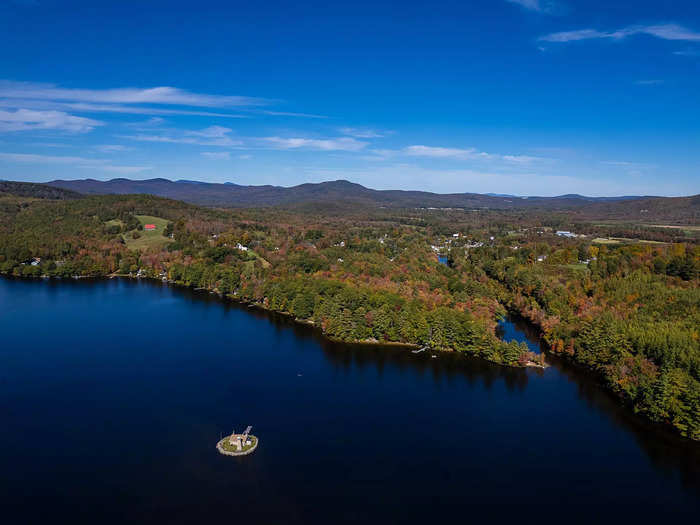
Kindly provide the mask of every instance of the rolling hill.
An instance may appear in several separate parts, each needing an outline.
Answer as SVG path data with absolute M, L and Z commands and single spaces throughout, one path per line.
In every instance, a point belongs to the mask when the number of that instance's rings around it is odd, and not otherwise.
M 118 178 L 107 181 L 100 181 L 92 179 L 74 180 L 57 180 L 47 183 L 51 186 L 86 194 L 130 194 L 145 193 L 180 200 L 198 205 L 228 207 L 248 207 L 290 205 L 312 202 L 321 203 L 346 201 L 369 205 L 391 207 L 444 207 L 509 209 L 524 208 L 569 209 L 600 202 L 634 201 L 643 197 L 589 197 L 578 195 L 565 195 L 557 197 L 523 197 L 469 193 L 439 194 L 421 191 L 389 190 L 375 190 L 344 180 L 316 183 L 309 183 L 288 187 L 266 185 L 256 186 L 246 186 L 229 183 L 209 183 L 183 180 L 173 181 L 161 178 L 145 180 L 134 180 Z

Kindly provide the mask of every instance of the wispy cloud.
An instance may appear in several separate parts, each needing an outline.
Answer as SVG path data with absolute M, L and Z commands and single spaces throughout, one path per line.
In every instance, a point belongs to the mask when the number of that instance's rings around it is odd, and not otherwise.
M 601 161 L 601 164 L 617 167 L 627 168 L 644 169 L 650 169 L 655 167 L 655 165 L 646 163 L 627 161 Z
M 414 145 L 403 148 L 402 152 L 409 156 L 437 158 L 442 159 L 477 160 L 488 161 L 500 161 L 520 165 L 526 165 L 538 162 L 551 162 L 552 159 L 534 156 L 491 153 L 480 151 L 475 148 L 460 148 L 438 147 L 419 145 Z
M 202 152 L 201 155 L 206 158 L 214 160 L 226 160 L 230 159 L 230 152 Z
M 520 165 L 526 165 L 539 162 L 552 162 L 553 159 L 524 155 L 501 155 L 501 159 L 508 162 Z
M 232 129 L 220 126 L 211 126 L 200 130 L 183 131 L 175 130 L 165 130 L 158 134 L 150 134 L 144 133 L 132 135 L 125 135 L 121 137 L 131 140 L 146 142 L 186 144 L 204 146 L 235 147 L 240 146 L 244 143 L 240 140 L 231 138 L 229 135 L 232 131 Z
M 296 117 L 318 119 L 324 119 L 328 118 L 327 116 L 314 114 L 293 112 L 267 110 L 258 111 L 264 115 L 279 116 Z
M 39 111 L 27 109 L 18 109 L 14 111 L 8 111 L 0 110 L 0 132 L 28 131 L 37 130 L 56 130 L 74 133 L 82 133 L 90 131 L 103 123 L 99 121 L 91 119 L 68 114 L 64 112 L 56 111 Z
M 266 99 L 243 96 L 230 96 L 195 93 L 173 87 L 132 88 L 98 89 L 85 89 L 63 88 L 50 84 L 43 84 L 26 82 L 0 81 L 0 98 L 15 98 L 27 100 L 42 100 L 116 104 L 147 104 L 202 107 L 245 107 L 266 105 L 272 102 Z
M 586 29 L 553 33 L 540 37 L 540 41 L 557 42 L 557 43 L 593 39 L 604 39 L 621 40 L 630 36 L 643 34 L 653 36 L 664 40 L 685 41 L 700 41 L 700 34 L 677 24 L 660 24 L 656 25 L 639 25 L 631 26 L 621 29 L 615 31 L 607 32 L 594 29 Z
M 443 158 L 468 159 L 475 159 L 479 158 L 483 159 L 491 157 L 488 153 L 478 151 L 474 148 L 463 149 L 459 148 L 436 147 L 421 145 L 412 145 L 404 148 L 403 151 L 407 155 L 420 157 Z
M 368 139 L 371 138 L 381 138 L 393 132 L 386 131 L 382 131 L 366 128 L 341 127 L 337 130 L 344 135 L 351 136 L 351 137 Z
M 262 141 L 276 149 L 281 149 L 285 150 L 294 149 L 305 149 L 323 151 L 359 151 L 366 147 L 367 143 L 350 137 L 344 137 L 324 139 L 316 139 L 293 137 L 294 138 L 272 137 L 263 137 Z
M 16 163 L 24 163 L 57 165 L 67 165 L 80 168 L 92 169 L 115 173 L 130 174 L 137 173 L 151 169 L 150 167 L 140 166 L 124 166 L 111 164 L 111 161 L 107 159 L 94 159 L 72 156 L 54 156 L 34 154 L 14 153 L 10 153 L 0 152 L 0 161 Z
M 646 80 L 641 80 L 635 81 L 635 84 L 640 85 L 656 85 L 663 84 L 665 80 L 657 79 L 648 79 Z
M 74 111 L 84 113 L 111 113 L 170 116 L 172 115 L 199 116 L 242 119 L 251 117 L 247 115 L 196 110 L 166 108 L 115 104 L 100 104 L 80 102 L 68 102 L 11 98 L 0 98 L 0 107 L 7 108 L 30 108 L 36 110 Z
M 521 6 L 526 9 L 539 12 L 545 13 L 549 13 L 554 11 L 556 5 L 554 2 L 543 0 L 506 0 L 507 2 L 517 4 Z
M 133 149 L 126 146 L 118 144 L 106 144 L 104 145 L 99 145 L 95 146 L 96 150 L 106 153 L 117 152 L 122 152 L 127 151 Z
M 673 53 L 674 55 L 683 56 L 695 57 L 700 56 L 700 49 L 696 49 L 688 48 L 689 49 L 674 51 Z

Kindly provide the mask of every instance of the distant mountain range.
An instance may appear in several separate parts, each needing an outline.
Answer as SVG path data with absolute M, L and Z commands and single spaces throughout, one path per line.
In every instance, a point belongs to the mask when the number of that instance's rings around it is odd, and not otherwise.
M 58 187 L 54 187 L 44 184 L 40 184 L 25 182 L 5 181 L 0 179 L 0 193 L 4 193 L 11 194 L 23 197 L 29 197 L 43 199 L 66 200 L 71 199 L 82 198 L 81 194 Z
M 344 180 L 316 183 L 309 183 L 291 187 L 265 185 L 259 186 L 244 186 L 232 183 L 211 183 L 187 180 L 172 181 L 161 178 L 145 180 L 134 180 L 119 178 L 101 182 L 93 179 L 73 180 L 54 180 L 47 185 L 85 194 L 150 194 L 200 205 L 226 207 L 255 207 L 312 203 L 351 202 L 360 204 L 389 207 L 482 208 L 504 209 L 525 208 L 565 209 L 576 208 L 592 203 L 637 200 L 650 197 L 625 196 L 621 197 L 590 197 L 573 194 L 554 197 L 522 197 L 507 195 L 467 193 L 439 194 L 421 191 L 389 190 L 375 190 Z

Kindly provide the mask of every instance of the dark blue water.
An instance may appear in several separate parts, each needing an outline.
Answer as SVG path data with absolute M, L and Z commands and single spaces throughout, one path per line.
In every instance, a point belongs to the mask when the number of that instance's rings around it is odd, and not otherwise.
M 643 423 L 574 369 L 559 363 L 544 371 L 507 369 L 459 356 L 432 357 L 403 350 L 335 345 L 320 339 L 311 329 L 201 293 L 145 282 L 115 280 L 86 282 L 0 280 L 0 509 L 3 523 L 211 523 L 235 520 L 251 523 L 387 523 L 510 522 L 536 516 L 538 521 L 588 517 L 604 522 L 613 517 L 630 521 L 697 512 L 700 482 L 698 448 Z M 251 424 L 261 443 L 255 454 L 242 458 L 221 457 L 214 448 L 220 435 Z
M 528 324 L 524 320 L 512 315 L 508 315 L 507 317 L 498 322 L 497 333 L 499 337 L 507 342 L 513 341 L 525 343 L 532 352 L 541 353 L 540 336 L 536 328 Z

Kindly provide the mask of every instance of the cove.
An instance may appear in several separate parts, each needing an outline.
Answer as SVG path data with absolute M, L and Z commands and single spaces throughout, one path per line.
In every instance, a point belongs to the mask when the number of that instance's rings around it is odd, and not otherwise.
M 697 444 L 682 440 L 640 420 L 599 387 L 592 378 L 551 356 L 548 370 L 505 368 L 462 355 L 413 354 L 405 349 L 337 344 L 320 337 L 316 331 L 280 316 L 222 300 L 210 294 L 153 282 L 117 279 L 65 281 L 0 279 L 0 507 L 5 522 L 140 523 L 206 523 L 232 519 L 258 523 L 411 523 L 487 520 L 496 523 L 529 518 L 566 520 L 571 514 L 600 521 L 612 517 L 647 521 L 652 516 L 693 516 L 700 497 L 700 462 Z M 214 447 L 220 437 L 251 424 L 261 443 L 253 455 L 238 458 L 221 456 Z M 519 326 L 504 326 L 518 336 Z

